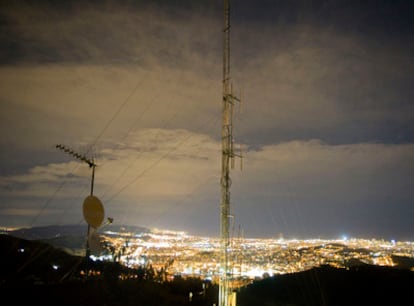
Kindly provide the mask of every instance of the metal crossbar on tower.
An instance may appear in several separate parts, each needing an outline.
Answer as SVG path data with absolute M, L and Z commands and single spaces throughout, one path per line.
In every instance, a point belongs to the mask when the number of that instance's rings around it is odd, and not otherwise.
M 230 213 L 230 188 L 231 184 L 230 173 L 230 165 L 234 165 L 233 161 L 236 155 L 233 149 L 233 137 L 232 133 L 233 127 L 233 108 L 235 103 L 241 101 L 233 95 L 230 74 L 230 0 L 224 0 L 224 17 L 223 40 L 223 99 L 222 122 L 222 162 L 221 185 L 220 223 L 221 254 L 220 259 L 220 266 L 221 270 L 219 284 L 219 306 L 235 306 L 235 297 L 232 291 L 231 285 L 230 248 L 230 240 L 229 227 L 231 214 Z

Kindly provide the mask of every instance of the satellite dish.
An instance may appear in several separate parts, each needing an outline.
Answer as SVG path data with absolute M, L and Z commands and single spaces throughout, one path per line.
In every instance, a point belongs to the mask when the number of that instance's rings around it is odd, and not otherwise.
M 87 223 L 94 228 L 98 228 L 102 224 L 104 217 L 104 208 L 102 202 L 96 197 L 92 195 L 90 195 L 85 198 L 83 205 L 83 212 L 84 218 Z

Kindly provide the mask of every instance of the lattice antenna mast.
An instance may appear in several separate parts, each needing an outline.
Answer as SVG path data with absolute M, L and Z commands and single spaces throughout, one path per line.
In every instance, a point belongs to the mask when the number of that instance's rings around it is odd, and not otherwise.
M 223 99 L 222 122 L 222 166 L 221 183 L 220 226 L 221 249 L 220 266 L 222 270 L 219 283 L 219 306 L 233 306 L 232 290 L 230 285 L 231 271 L 229 263 L 230 241 L 229 229 L 230 217 L 230 188 L 231 184 L 230 173 L 230 166 L 234 165 L 233 161 L 235 156 L 233 149 L 233 137 L 232 133 L 233 125 L 233 108 L 235 103 L 241 101 L 233 95 L 230 74 L 230 0 L 224 0 L 223 56 Z

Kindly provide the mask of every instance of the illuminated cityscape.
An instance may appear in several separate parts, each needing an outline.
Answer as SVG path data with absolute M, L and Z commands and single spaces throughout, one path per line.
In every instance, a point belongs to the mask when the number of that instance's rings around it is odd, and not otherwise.
M 249 281 L 279 274 L 293 273 L 310 269 L 319 266 L 328 265 L 340 268 L 347 268 L 351 266 L 365 264 L 384 266 L 396 266 L 395 258 L 400 257 L 414 258 L 414 243 L 409 242 L 344 238 L 335 240 L 311 239 L 307 240 L 285 239 L 257 239 L 235 238 L 231 240 L 230 264 L 233 278 Z M 127 266 L 132 267 L 146 266 L 151 267 L 156 271 L 162 271 L 165 278 L 171 279 L 177 276 L 184 277 L 197 277 L 217 282 L 220 270 L 220 238 L 192 236 L 184 232 L 161 230 L 152 230 L 144 233 L 120 233 L 107 231 L 100 234 L 102 248 L 99 253 L 95 252 L 93 258 L 102 260 L 117 261 Z

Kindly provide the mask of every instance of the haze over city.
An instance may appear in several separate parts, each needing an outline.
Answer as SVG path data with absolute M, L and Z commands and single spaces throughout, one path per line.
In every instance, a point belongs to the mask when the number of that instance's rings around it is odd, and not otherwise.
M 82 203 L 90 191 L 91 171 L 88 165 L 57 149 L 56 144 L 62 144 L 96 161 L 94 194 L 102 200 L 106 215 L 118 223 L 185 231 L 192 234 L 219 236 L 222 86 L 222 1 L 79 1 L 67 3 L 44 1 L 0 1 L 2 26 L 0 42 L 0 127 L 0 226 L 5 227 L 31 227 L 54 224 L 83 224 Z M 326 238 L 349 237 L 414 240 L 414 128 L 414 56 L 414 3 L 407 1 L 287 1 L 232 1 L 231 70 L 234 92 L 241 96 L 242 102 L 234 117 L 234 146 L 241 149 L 243 168 L 238 158 L 232 171 L 231 204 L 235 234 L 240 226 L 246 237 Z

